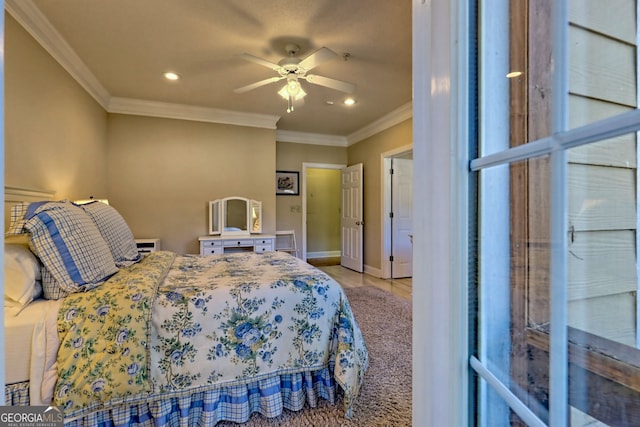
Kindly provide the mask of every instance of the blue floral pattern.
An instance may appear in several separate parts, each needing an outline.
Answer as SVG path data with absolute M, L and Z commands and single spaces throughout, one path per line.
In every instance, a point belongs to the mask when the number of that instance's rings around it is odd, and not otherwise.
M 344 391 L 344 402 L 348 411 L 359 391 L 369 360 L 364 340 L 340 285 L 321 271 L 287 254 L 277 252 L 260 254 L 243 253 L 204 257 L 184 255 L 172 257 L 165 251 L 138 263 L 143 266 L 163 258 L 164 263 L 171 257 L 171 268 L 158 267 L 159 285 L 143 291 L 134 286 L 129 291 L 108 293 L 112 299 L 85 295 L 86 303 L 66 303 L 59 317 L 59 329 L 71 331 L 63 346 L 70 353 L 66 357 L 79 358 L 92 373 L 95 366 L 105 367 L 90 376 L 85 387 L 77 388 L 77 380 L 70 380 L 72 373 L 62 375 L 57 391 L 63 398 L 57 402 L 71 410 L 90 407 L 96 399 L 106 402 L 129 396 L 154 395 L 192 390 L 203 390 L 249 382 L 286 373 L 310 372 L 332 366 L 334 379 Z M 120 350 L 116 363 L 108 357 L 98 360 L 87 340 L 93 340 L 75 323 L 79 317 L 86 318 L 103 330 L 100 318 L 112 319 L 111 347 Z M 139 319 L 150 318 L 149 324 L 132 327 L 120 309 L 126 305 L 148 305 L 154 296 L 151 316 L 141 310 L 136 312 Z M 140 347 L 127 347 L 125 358 L 121 347 L 135 339 Z M 131 281 L 135 285 L 141 278 L 139 272 Z M 112 288 L 110 282 L 95 291 Z M 126 377 L 128 387 L 120 387 Z

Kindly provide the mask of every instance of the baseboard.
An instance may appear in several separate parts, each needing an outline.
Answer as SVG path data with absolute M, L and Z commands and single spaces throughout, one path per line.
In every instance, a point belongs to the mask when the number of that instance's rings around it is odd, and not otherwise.
M 338 251 L 319 251 L 317 252 L 307 252 L 306 256 L 308 260 L 309 259 L 314 259 L 327 258 L 340 257 L 342 252 Z

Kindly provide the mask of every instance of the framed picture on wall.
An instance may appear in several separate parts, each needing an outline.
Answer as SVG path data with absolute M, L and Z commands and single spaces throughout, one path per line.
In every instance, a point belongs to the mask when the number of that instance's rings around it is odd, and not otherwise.
M 299 172 L 295 171 L 276 171 L 276 195 L 299 195 Z

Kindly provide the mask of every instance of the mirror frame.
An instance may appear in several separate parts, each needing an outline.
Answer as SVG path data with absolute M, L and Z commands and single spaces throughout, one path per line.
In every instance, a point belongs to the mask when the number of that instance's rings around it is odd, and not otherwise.
M 262 202 L 246 198 L 234 196 L 215 200 L 209 202 L 209 214 L 208 218 L 209 224 L 209 235 L 234 236 L 247 236 L 251 234 L 262 233 Z M 240 200 L 246 203 L 246 218 L 245 222 L 247 229 L 233 231 L 225 230 L 227 202 L 231 200 Z

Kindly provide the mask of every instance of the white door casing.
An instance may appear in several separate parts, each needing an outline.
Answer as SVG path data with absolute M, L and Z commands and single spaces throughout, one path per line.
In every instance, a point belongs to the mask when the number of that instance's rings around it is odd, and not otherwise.
M 392 202 L 392 176 L 393 161 L 398 158 L 413 160 L 413 145 L 409 144 L 381 153 L 380 162 L 381 167 L 380 172 L 382 193 L 381 194 L 381 235 L 382 239 L 381 244 L 381 269 L 379 272 L 379 277 L 387 279 L 392 278 L 392 264 L 391 259 L 394 249 L 392 246 L 393 238 L 392 222 L 391 213 L 394 209 Z M 413 193 L 413 181 L 412 184 L 412 196 L 411 205 L 414 206 Z M 413 254 L 414 245 L 410 248 Z M 412 223 L 413 221 L 414 213 L 412 213 Z M 413 278 L 413 271 L 411 275 Z
M 411 238 L 413 225 L 413 159 L 392 158 L 392 163 L 392 216 L 391 220 L 392 226 L 392 271 L 391 278 L 397 278 L 412 277 L 413 264 L 412 266 L 413 251 Z
M 363 185 L 362 177 L 363 173 L 363 165 L 360 163 L 342 169 L 342 179 L 341 183 L 342 199 L 341 232 L 341 265 L 345 267 L 359 272 L 363 272 Z

